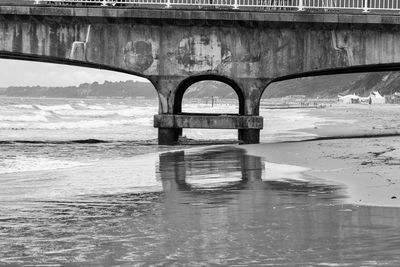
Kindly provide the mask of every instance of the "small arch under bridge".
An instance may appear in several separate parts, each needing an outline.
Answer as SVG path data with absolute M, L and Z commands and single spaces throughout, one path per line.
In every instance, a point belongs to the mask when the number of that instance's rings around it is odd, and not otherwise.
M 1 6 L 0 7 L 0 57 L 26 59 L 108 69 L 134 74 L 149 79 L 156 88 L 159 98 L 159 113 L 155 117 L 155 126 L 159 130 L 159 144 L 175 144 L 184 128 L 231 128 L 239 130 L 239 139 L 244 143 L 259 143 L 259 131 L 263 126 L 262 119 L 259 115 L 259 105 L 262 94 L 269 84 L 274 81 L 312 75 L 369 71 L 398 70 L 400 66 L 400 16 L 392 14 L 360 13 L 333 13 L 274 11 L 199 10 L 96 7 L 62 6 L 57 7 L 41 6 Z M 239 113 L 222 116 L 199 114 L 186 114 L 181 112 L 182 98 L 185 91 L 191 84 L 204 80 L 216 80 L 229 84 L 237 94 L 239 101 Z

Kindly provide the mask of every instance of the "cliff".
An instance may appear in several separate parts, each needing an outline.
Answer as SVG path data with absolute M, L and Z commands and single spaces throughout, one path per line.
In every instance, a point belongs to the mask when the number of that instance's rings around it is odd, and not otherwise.
M 12 97 L 40 97 L 63 98 L 77 98 L 100 97 L 135 97 L 156 98 L 157 94 L 156 91 L 151 83 L 143 82 L 125 81 L 127 82 L 106 82 L 102 84 L 95 82 L 91 84 L 87 83 L 78 86 L 58 87 L 47 87 L 35 86 L 25 87 L 21 86 L 17 87 L 0 88 L 0 94 Z
M 262 98 L 271 98 L 284 97 L 290 95 L 303 95 L 314 98 L 336 98 L 338 94 L 346 94 L 355 93 L 361 96 L 367 96 L 372 91 L 378 91 L 383 95 L 391 94 L 395 92 L 400 92 L 400 73 L 394 72 L 387 73 L 378 73 L 349 74 L 302 78 L 273 83 L 267 87 Z M 152 84 L 147 82 L 141 82 L 127 81 L 125 82 L 107 82 L 100 84 L 96 82 L 91 84 L 87 83 L 78 86 L 60 87 L 40 87 L 42 86 L 0 88 L 0 95 L 4 95 L 14 97 L 42 97 L 65 98 L 112 97 L 135 97 L 156 98 L 157 94 Z M 212 96 L 216 96 L 220 98 L 236 98 L 236 93 L 227 85 L 223 83 L 215 81 L 204 81 L 192 85 L 185 93 L 184 98 L 200 98 Z

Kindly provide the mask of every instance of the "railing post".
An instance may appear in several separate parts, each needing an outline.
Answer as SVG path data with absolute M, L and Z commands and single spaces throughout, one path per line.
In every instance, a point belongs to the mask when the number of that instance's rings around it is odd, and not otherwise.
M 369 8 L 368 3 L 369 0 L 364 0 L 364 4 L 363 11 L 365 13 L 369 12 Z
M 166 8 L 170 8 L 171 6 L 171 0 L 167 0 L 166 7 Z
M 233 10 L 234 9 L 238 9 L 238 0 L 234 0 Z
M 298 11 L 304 11 L 303 0 L 299 0 Z
M 107 6 L 106 0 L 103 0 L 102 5 L 103 6 Z

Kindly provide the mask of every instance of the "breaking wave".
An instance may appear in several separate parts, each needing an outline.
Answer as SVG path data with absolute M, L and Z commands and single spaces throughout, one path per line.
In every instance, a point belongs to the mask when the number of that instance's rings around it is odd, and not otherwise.
M 157 106 L 139 106 L 117 103 L 113 104 L 109 103 L 98 103 L 76 102 L 70 102 L 66 104 L 49 104 L 55 100 L 40 99 L 40 104 L 32 103 L 13 103 L 7 106 L 3 106 L 0 118 L 0 129 L 7 130 L 48 130 L 52 131 L 57 130 L 69 130 L 74 129 L 85 130 L 105 128 L 109 129 L 112 128 L 125 127 L 129 125 L 141 127 L 152 127 L 153 119 L 153 115 L 157 113 Z
M 131 119 L 111 120 L 91 120 L 69 121 L 50 122 L 44 121 L 40 121 L 36 120 L 34 124 L 30 123 L 23 123 L 26 121 L 6 122 L 0 122 L 0 129 L 18 130 L 41 129 L 53 130 L 72 129 L 89 129 L 104 128 L 116 126 L 132 125 L 136 125 L 136 121 L 139 124 L 144 124 L 146 121 L 146 124 L 151 125 L 147 121 L 147 119 L 143 119 L 139 118 L 138 120 Z
M 32 105 L 18 104 L 20 105 L 13 105 L 14 108 L 27 109 L 34 109 L 34 106 Z
M 45 115 L 37 114 L 27 114 L 25 115 L 20 115 L 16 116 L 10 115 L 0 115 L 0 123 L 1 121 L 16 122 L 47 122 L 48 120 L 46 116 Z
M 62 105 L 54 105 L 50 106 L 38 105 L 34 105 L 34 108 L 41 110 L 48 111 L 68 110 L 74 110 L 74 108 L 69 104 L 66 104 Z

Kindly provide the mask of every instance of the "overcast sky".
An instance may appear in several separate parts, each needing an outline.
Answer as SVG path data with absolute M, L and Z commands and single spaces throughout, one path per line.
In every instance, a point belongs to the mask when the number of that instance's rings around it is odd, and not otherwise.
M 136 76 L 115 72 L 95 69 L 55 64 L 13 60 L 0 59 L 0 87 L 17 86 L 33 86 L 37 85 L 46 86 L 63 86 L 78 85 L 82 83 L 91 83 L 96 81 L 102 84 L 105 80 L 110 81 L 123 81 L 130 80 L 147 81 L 147 80 Z

